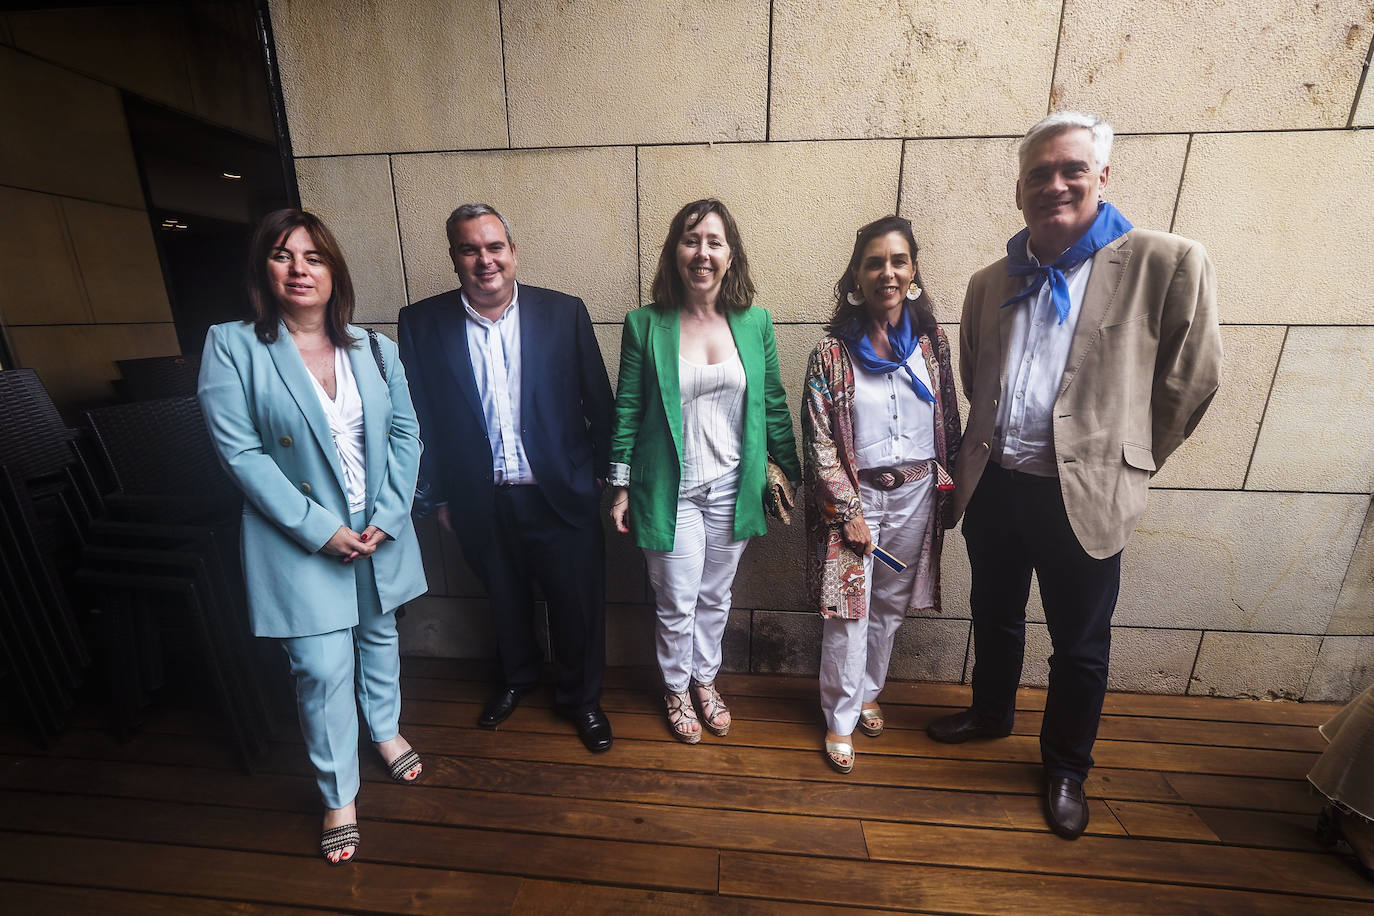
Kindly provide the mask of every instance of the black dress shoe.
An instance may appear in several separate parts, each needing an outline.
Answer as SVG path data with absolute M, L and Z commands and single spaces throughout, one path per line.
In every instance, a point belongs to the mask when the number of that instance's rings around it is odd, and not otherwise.
M 494 728 L 511 716 L 517 707 L 521 698 L 529 692 L 529 688 L 505 688 L 492 697 L 485 705 L 478 719 L 478 726 L 486 728 Z
M 575 725 L 579 737 L 588 750 L 594 753 L 604 752 L 612 748 L 613 738 L 610 722 L 601 708 L 598 706 L 587 712 L 574 714 L 564 713 Z
M 942 743 L 957 744 L 976 738 L 1001 738 L 1010 734 L 1010 728 L 991 727 L 980 722 L 973 709 L 968 709 L 963 711 L 942 717 L 929 723 L 926 729 L 927 733 L 932 739 Z
M 1048 779 L 1045 800 L 1045 810 L 1047 822 L 1054 833 L 1067 840 L 1077 839 L 1084 831 L 1088 823 L 1089 817 L 1088 807 L 1081 782 L 1069 777 L 1056 777 Z

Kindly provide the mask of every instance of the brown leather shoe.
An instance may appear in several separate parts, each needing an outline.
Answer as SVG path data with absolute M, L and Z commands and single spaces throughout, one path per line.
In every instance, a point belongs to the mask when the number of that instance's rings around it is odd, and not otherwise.
M 980 721 L 972 708 L 934 720 L 927 725 L 926 732 L 932 739 L 942 743 L 957 744 L 976 738 L 1001 738 L 1010 734 L 1010 728 L 1003 729 L 987 726 Z
M 1054 833 L 1067 840 L 1077 839 L 1085 830 L 1089 819 L 1089 812 L 1081 781 L 1068 777 L 1055 777 L 1047 780 L 1045 803 L 1045 811 L 1047 822 Z

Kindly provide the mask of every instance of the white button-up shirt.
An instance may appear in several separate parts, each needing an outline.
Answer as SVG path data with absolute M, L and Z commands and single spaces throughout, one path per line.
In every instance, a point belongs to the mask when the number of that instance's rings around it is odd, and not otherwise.
M 493 479 L 496 484 L 536 484 L 523 445 L 521 430 L 521 346 L 518 310 L 518 286 L 515 286 L 510 304 L 495 322 L 485 318 L 473 308 L 465 294 L 460 294 L 467 316 L 467 336 L 469 353 L 493 458 Z
M 859 469 L 906 465 L 933 457 L 935 451 L 933 413 L 933 405 L 918 398 L 906 372 L 900 368 L 888 373 L 872 373 L 854 361 L 855 391 L 852 411 L 855 445 L 855 457 Z M 935 391 L 922 353 L 918 345 L 906 362 L 931 392 Z
M 1003 467 L 1045 477 L 1058 476 L 1053 436 L 1053 409 L 1060 387 L 1092 267 L 1092 257 L 1064 273 L 1070 299 L 1070 311 L 1061 325 L 1051 297 L 1051 283 L 1045 282 L 1036 295 L 1006 307 L 1014 311 L 1005 371 L 1005 381 L 1000 400 L 992 453 Z M 1027 243 L 1027 256 L 1037 263 Z

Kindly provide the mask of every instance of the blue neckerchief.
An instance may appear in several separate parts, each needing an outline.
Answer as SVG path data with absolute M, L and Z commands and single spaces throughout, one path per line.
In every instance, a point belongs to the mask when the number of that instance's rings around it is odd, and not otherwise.
M 1069 313 L 1071 304 L 1066 280 L 1063 272 L 1072 269 L 1091 257 L 1099 250 L 1127 233 L 1133 226 L 1114 206 L 1105 201 L 1099 201 L 1096 220 L 1077 241 L 1049 265 L 1041 265 L 1031 262 L 1028 252 L 1029 229 L 1022 229 L 1007 242 L 1008 276 L 1034 276 L 1024 290 L 1008 299 L 1001 308 L 1037 294 L 1047 280 L 1051 285 L 1051 298 L 1058 315 L 1058 323 L 1062 325 Z
M 885 374 L 901 368 L 906 371 L 916 395 L 924 402 L 935 404 L 935 398 L 928 388 L 915 374 L 906 361 L 919 347 L 919 337 L 913 334 L 909 312 L 904 306 L 901 318 L 896 326 L 887 326 L 888 343 L 897 359 L 893 362 L 878 356 L 867 334 L 862 333 L 844 338 L 862 367 L 871 372 Z

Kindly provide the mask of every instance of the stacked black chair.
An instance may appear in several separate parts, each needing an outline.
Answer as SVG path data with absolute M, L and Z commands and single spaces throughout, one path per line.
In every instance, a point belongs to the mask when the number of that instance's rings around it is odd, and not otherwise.
M 196 394 L 201 359 L 198 354 L 120 360 L 115 361 L 121 376 L 120 389 L 128 400 L 147 400 L 191 396 Z
M 0 371 L 0 594 L 0 671 L 8 685 L 0 687 L 17 696 L 40 740 L 46 743 L 63 728 L 90 656 L 64 583 L 84 533 L 100 504 L 93 480 L 76 446 L 76 434 L 66 427 L 36 373 L 27 369 Z
M 88 421 L 117 487 L 104 497 L 109 515 L 92 525 L 78 578 L 99 604 L 107 659 L 110 709 L 116 733 L 127 735 L 137 727 L 139 710 L 162 681 L 162 634 L 180 633 L 187 651 L 192 651 L 225 718 L 238 755 L 247 769 L 266 748 L 272 725 L 256 675 L 236 546 L 241 497 L 215 456 L 198 402 L 193 396 L 134 402 L 87 412 Z

